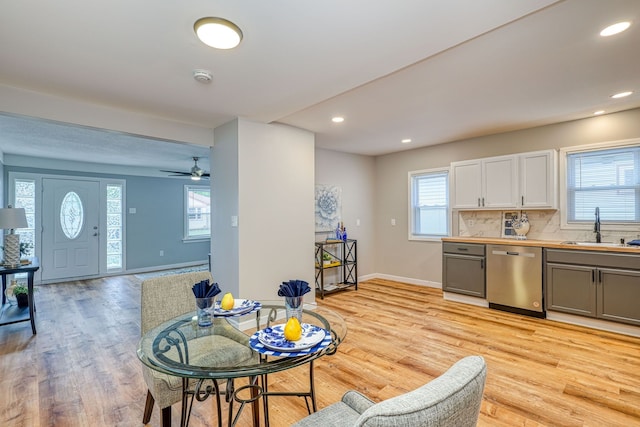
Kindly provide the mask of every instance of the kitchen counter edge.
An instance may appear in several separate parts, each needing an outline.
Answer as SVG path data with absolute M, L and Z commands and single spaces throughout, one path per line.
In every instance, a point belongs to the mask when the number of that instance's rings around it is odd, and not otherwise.
M 538 247 L 575 250 L 584 251 L 611 252 L 640 254 L 640 247 L 624 246 L 581 246 L 573 244 L 564 243 L 563 241 L 539 240 L 530 239 L 524 240 L 520 240 L 507 238 L 487 237 L 474 237 L 458 236 L 456 237 L 444 237 L 440 240 L 444 242 L 465 243 L 490 244 L 508 245 Z

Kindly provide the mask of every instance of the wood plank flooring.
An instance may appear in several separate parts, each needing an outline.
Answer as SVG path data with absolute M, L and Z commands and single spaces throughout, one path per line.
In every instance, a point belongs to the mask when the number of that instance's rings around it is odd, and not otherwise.
M 316 382 L 319 408 L 339 400 L 346 390 L 357 389 L 378 402 L 418 387 L 439 375 L 458 359 L 473 354 L 483 355 L 488 365 L 488 377 L 478 426 L 640 426 L 640 338 L 636 338 L 507 313 L 443 300 L 440 290 L 382 280 L 372 280 L 359 284 L 359 291 L 347 291 L 330 295 L 318 303 L 341 313 L 348 325 L 348 335 L 336 355 L 316 361 Z M 36 297 L 38 334 L 33 336 L 28 322 L 0 327 L 0 427 L 82 426 L 141 426 L 146 390 L 135 352 L 140 333 L 139 317 L 140 281 L 134 275 L 40 286 Z M 271 401 L 271 426 L 287 426 L 306 415 L 303 399 L 274 396 Z M 306 386 L 308 372 L 304 367 L 270 376 L 270 390 L 291 390 Z M 216 426 L 213 402 L 195 403 L 190 426 Z M 250 425 L 250 411 L 245 411 L 239 425 Z M 155 408 L 150 425 L 159 426 L 159 410 Z M 176 404 L 173 418 L 174 426 L 179 424 L 179 408 Z

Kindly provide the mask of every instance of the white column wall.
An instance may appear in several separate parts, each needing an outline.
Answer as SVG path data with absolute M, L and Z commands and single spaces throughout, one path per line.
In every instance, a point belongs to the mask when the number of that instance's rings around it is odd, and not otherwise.
M 211 151 L 211 165 L 210 174 L 212 209 L 211 223 L 212 233 L 211 238 L 212 272 L 214 281 L 218 283 L 223 293 L 230 292 L 234 295 L 239 295 L 238 227 L 231 227 L 231 216 L 238 216 L 238 124 L 235 120 L 214 129 L 215 144 Z
M 212 182 L 215 219 L 212 223 L 213 274 L 223 290 L 231 289 L 237 297 L 266 300 L 279 298 L 276 291 L 283 280 L 296 279 L 308 281 L 313 290 L 314 280 L 314 135 L 310 132 L 282 125 L 264 124 L 238 119 L 215 129 L 212 170 Z M 232 151 L 233 126 L 237 131 L 236 146 L 238 156 L 234 159 Z M 315 291 L 305 295 L 305 302 L 315 301 Z M 239 216 L 237 229 L 231 225 L 233 214 Z M 233 213 L 236 202 L 237 212 Z

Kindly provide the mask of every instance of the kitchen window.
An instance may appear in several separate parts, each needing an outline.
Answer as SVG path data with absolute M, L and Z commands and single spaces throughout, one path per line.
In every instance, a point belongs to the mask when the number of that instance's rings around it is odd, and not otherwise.
M 410 202 L 409 211 L 409 240 L 422 240 L 439 239 L 450 235 L 449 206 L 449 173 L 448 169 L 434 169 L 409 172 L 409 198 Z
M 566 224 L 593 224 L 596 206 L 600 211 L 600 216 L 602 224 L 636 224 L 640 222 L 640 145 L 611 146 L 570 151 L 566 150 L 566 178 L 564 182 L 566 186 Z

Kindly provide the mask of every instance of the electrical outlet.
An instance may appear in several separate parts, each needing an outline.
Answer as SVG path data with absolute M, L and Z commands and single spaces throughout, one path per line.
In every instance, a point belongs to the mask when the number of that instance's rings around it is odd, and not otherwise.
M 160 250 L 159 254 L 160 256 L 164 256 L 164 250 Z
M 396 225 L 396 220 L 397 219 L 393 218 L 391 220 L 391 225 L 394 226 Z
M 473 227 L 475 225 L 475 221 L 473 220 L 468 220 L 468 225 L 469 227 Z
M 360 219 L 356 219 L 356 226 L 360 226 Z

